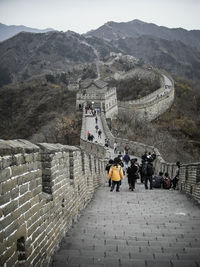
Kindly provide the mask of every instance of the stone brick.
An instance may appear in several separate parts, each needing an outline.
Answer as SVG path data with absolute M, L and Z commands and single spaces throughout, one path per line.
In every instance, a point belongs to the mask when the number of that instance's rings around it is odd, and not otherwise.
M 15 236 L 16 240 L 22 237 L 22 236 L 26 239 L 27 238 L 27 234 L 26 227 L 25 223 L 21 225 L 17 230 L 15 234 Z
M 28 183 L 24 185 L 22 185 L 19 187 L 20 195 L 22 195 L 26 192 L 27 192 L 29 188 L 27 187 L 29 187 Z
M 39 221 L 38 221 L 34 223 L 31 227 L 27 229 L 27 235 L 28 237 L 32 235 L 39 226 Z
M 12 224 L 7 227 L 4 231 L 4 239 L 9 237 L 12 233 L 18 229 L 18 225 L 16 221 L 15 220 Z
M 8 260 L 7 262 L 6 260 L 6 265 L 7 267 L 11 267 L 16 266 L 16 264 L 18 260 L 18 256 L 17 252 L 13 254 Z
M 30 180 L 29 187 L 30 192 L 31 191 L 35 188 L 37 187 L 37 183 L 36 180 L 32 180 L 31 182 Z
M 16 188 L 10 191 L 11 199 L 14 199 L 18 197 L 19 195 L 19 187 L 17 186 Z
M 12 224 L 13 220 L 12 221 L 12 217 L 9 213 L 9 215 L 3 218 L 0 222 L 0 231 L 4 230 L 5 228 L 11 224 Z
M 11 169 L 9 168 L 5 168 L 7 169 L 0 170 L 0 182 L 2 182 L 6 181 L 11 178 Z
M 16 200 L 13 201 L 9 203 L 5 206 L 2 208 L 4 216 L 6 216 L 10 213 L 14 211 L 16 208 L 17 210 L 18 205 L 18 201 Z
M 13 178 L 15 179 L 10 179 L 2 184 L 2 193 L 3 195 L 15 188 L 17 184 L 17 178 Z
M 32 192 L 27 192 L 26 194 L 22 195 L 19 199 L 19 207 L 26 203 L 26 202 L 32 198 Z
M 4 169 L 13 165 L 13 157 L 11 156 L 5 156 L 3 157 L 2 158 L 2 168 Z
M 24 156 L 26 164 L 27 163 L 33 162 L 34 158 L 34 154 L 30 153 L 32 154 L 25 154 Z
M 28 201 L 27 203 L 20 207 L 16 210 L 13 212 L 12 213 L 13 218 L 14 220 L 18 218 L 23 214 L 27 212 L 29 209 L 30 211 L 31 205 L 30 201 L 29 203 Z M 27 221 L 27 218 L 26 219 Z
M 15 252 L 16 250 L 16 245 L 14 244 L 13 246 L 7 249 L 3 255 L 1 255 L 0 260 L 0 266 L 3 266 L 6 261 L 8 261 Z
M 25 159 L 23 154 L 15 154 L 17 155 L 13 155 L 12 160 L 13 160 L 12 165 L 18 165 L 16 166 L 20 165 L 25 164 Z
M 4 203 L 9 203 L 10 201 L 11 193 L 9 192 L 4 195 L 1 194 L 0 197 L 0 206 L 6 204 Z
M 28 171 L 28 167 L 27 166 L 23 164 L 23 165 L 16 166 L 12 166 L 11 169 L 13 178 L 15 176 L 17 176 L 21 175 L 27 172 Z

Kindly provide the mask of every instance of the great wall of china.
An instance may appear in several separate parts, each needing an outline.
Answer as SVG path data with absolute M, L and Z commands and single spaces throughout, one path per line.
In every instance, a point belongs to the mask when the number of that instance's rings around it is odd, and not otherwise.
M 85 124 L 86 122 L 86 116 L 83 112 L 82 128 L 80 140 L 80 147 L 75 147 L 58 144 L 49 144 L 45 143 L 36 145 L 24 140 L 0 140 L 0 240 L 1 244 L 0 249 L 0 266 L 8 267 L 11 266 L 47 266 L 61 239 L 77 219 L 80 213 L 91 199 L 96 189 L 106 180 L 105 165 L 109 157 L 109 150 L 102 145 L 87 141 Z M 127 140 L 135 156 L 140 157 L 146 151 L 155 151 L 157 155 L 155 163 L 155 171 L 167 171 L 172 177 L 175 170 L 175 164 L 165 162 L 158 150 L 154 147 L 140 143 L 119 138 L 115 138 L 109 130 L 105 116 L 102 111 L 101 118 L 104 133 L 110 140 L 112 148 L 114 141 L 117 141 L 121 150 L 125 147 Z M 187 164 L 182 165 L 180 171 L 180 190 L 200 201 L 200 163 Z M 151 115 L 149 119 L 153 118 L 155 113 L 159 115 L 172 105 L 174 94 L 174 87 L 167 91 L 167 93 L 147 103 L 129 103 L 129 109 L 137 105 L 140 113 L 146 112 Z M 123 103 L 119 103 L 119 108 L 124 108 Z M 160 92 L 155 92 L 156 97 Z M 165 85 L 162 90 L 166 89 Z

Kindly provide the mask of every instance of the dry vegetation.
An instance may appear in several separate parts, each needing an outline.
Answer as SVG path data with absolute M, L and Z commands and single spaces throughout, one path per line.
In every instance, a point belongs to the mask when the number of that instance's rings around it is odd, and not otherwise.
M 135 76 L 136 77 L 129 78 L 122 80 L 118 81 L 114 80 L 110 82 L 110 86 L 112 87 L 116 87 L 117 91 L 117 97 L 119 101 L 126 101 L 136 99 L 138 99 L 147 95 L 158 89 L 160 86 L 160 81 L 159 76 L 156 76 L 152 79 L 148 78 L 144 79 L 145 78 L 141 79 L 139 77 Z
M 157 147 L 165 159 L 170 162 L 174 162 L 178 160 L 185 163 L 190 162 L 200 161 L 200 89 L 199 82 L 192 82 L 184 79 L 176 78 L 176 88 L 175 86 L 176 93 L 175 100 L 170 110 L 151 123 L 145 124 L 135 124 L 134 121 L 130 119 L 130 114 L 119 114 L 118 118 L 112 123 L 112 129 L 114 133 L 121 137 L 145 143 Z M 133 118 L 134 114 L 132 114 Z
M 75 103 L 76 93 L 68 91 L 66 85 L 58 85 L 41 80 L 36 82 L 29 82 L 2 87 L 0 93 L 0 118 L 1 122 L 0 127 L 0 138 L 5 139 L 11 139 L 24 138 L 36 143 L 39 142 L 59 143 L 75 145 L 79 144 L 81 121 L 81 114 L 75 112 Z

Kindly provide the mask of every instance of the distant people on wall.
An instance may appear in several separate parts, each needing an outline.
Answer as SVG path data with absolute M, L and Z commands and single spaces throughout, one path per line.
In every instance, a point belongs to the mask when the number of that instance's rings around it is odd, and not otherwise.
M 128 153 L 126 154 L 128 154 L 130 149 L 130 147 L 128 143 L 127 142 L 124 148 L 124 154 Z
M 98 133 L 98 129 L 99 129 L 98 125 L 95 126 L 96 132 L 97 133 Z
M 113 146 L 114 150 L 114 154 L 117 154 L 118 149 L 117 142 L 115 142 Z
M 128 156 L 128 152 L 127 150 L 123 158 L 124 163 L 125 167 L 125 170 L 127 170 L 129 166 L 130 158 L 129 154 Z
M 102 132 L 100 128 L 98 131 L 98 138 L 102 138 L 101 137 Z

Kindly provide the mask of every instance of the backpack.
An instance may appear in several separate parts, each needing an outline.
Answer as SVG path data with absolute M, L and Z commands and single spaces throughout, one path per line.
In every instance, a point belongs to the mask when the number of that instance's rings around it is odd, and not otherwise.
M 141 169 L 141 173 L 143 176 L 147 176 L 147 162 L 143 162 L 145 163 L 142 163 Z
M 161 188 L 161 185 L 162 181 L 160 176 L 154 176 L 152 180 L 152 186 L 155 188 Z

